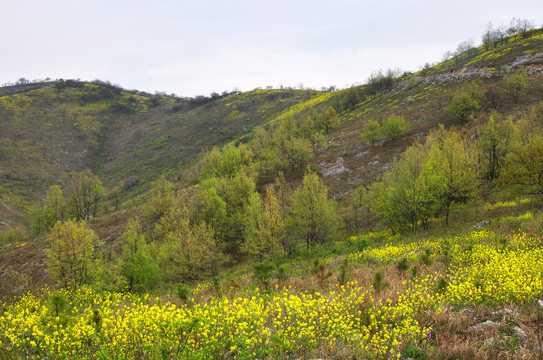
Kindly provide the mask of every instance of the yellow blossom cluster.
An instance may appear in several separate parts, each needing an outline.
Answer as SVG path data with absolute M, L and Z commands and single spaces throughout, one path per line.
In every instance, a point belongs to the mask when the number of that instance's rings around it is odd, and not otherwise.
M 4 359 L 17 358 L 160 358 L 166 354 L 166 358 L 201 359 L 233 356 L 239 359 L 305 357 L 316 353 L 330 355 L 346 349 L 363 358 L 399 358 L 402 344 L 422 341 L 429 330 L 417 323 L 416 316 L 425 309 L 436 304 L 437 299 L 426 291 L 428 286 L 410 285 L 397 301 L 373 299 L 370 291 L 353 282 L 342 286 L 338 286 L 326 294 L 299 292 L 289 288 L 275 291 L 270 294 L 256 290 L 245 296 L 216 298 L 207 303 L 177 306 L 170 303 L 161 304 L 161 300 L 116 293 L 96 293 L 87 288 L 74 292 L 46 293 L 41 299 L 28 294 L 13 304 L 5 307 L 0 318 L 0 357 Z M 65 305 L 58 307 L 58 297 L 69 299 Z
M 485 210 L 492 210 L 500 208 L 506 208 L 515 207 L 519 204 L 515 201 L 506 201 L 502 202 L 497 202 L 490 204 L 486 204 L 484 207 Z
M 448 277 L 450 283 L 447 289 L 446 297 L 450 302 L 461 306 L 482 304 L 499 305 L 506 303 L 524 304 L 531 301 L 543 291 L 543 253 L 541 249 L 541 239 L 521 233 L 506 237 L 497 238 L 490 236 L 489 239 L 494 238 L 494 242 L 479 243 L 455 255 Z

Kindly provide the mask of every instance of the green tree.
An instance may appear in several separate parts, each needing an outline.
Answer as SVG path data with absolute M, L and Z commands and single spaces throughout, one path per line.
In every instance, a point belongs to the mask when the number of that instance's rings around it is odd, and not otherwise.
M 527 73 L 525 68 L 519 68 L 518 70 L 505 76 L 500 83 L 500 85 L 503 90 L 512 100 L 514 104 L 517 104 L 521 96 L 525 93 L 527 86 Z
M 151 188 L 151 199 L 144 204 L 143 211 L 143 216 L 149 223 L 156 224 L 174 205 L 175 194 L 174 185 L 163 176 L 161 176 L 158 180 L 152 183 Z
M 370 210 L 390 227 L 393 231 L 397 231 L 406 225 L 410 225 L 415 230 L 420 222 L 425 228 L 429 218 L 437 213 L 441 205 L 441 180 L 438 173 L 429 160 L 435 150 L 421 144 L 417 142 L 406 150 L 395 163 L 391 171 L 385 173 L 380 181 L 374 183 L 369 187 L 368 202 Z
M 376 121 L 374 120 L 370 120 L 365 124 L 364 129 L 361 135 L 363 140 L 369 143 L 370 143 L 371 147 L 374 147 L 376 141 L 379 141 L 382 137 L 382 128 L 380 124 Z
M 355 109 L 360 102 L 360 97 L 358 89 L 355 87 L 353 87 L 348 89 L 343 97 L 341 102 L 343 111 L 351 111 Z
M 403 135 L 408 129 L 408 125 L 403 116 L 398 115 L 394 115 L 387 118 L 382 124 L 382 132 L 384 135 L 386 137 L 393 140 L 393 141 Z
M 44 202 L 44 206 L 40 209 L 36 207 L 32 211 L 32 231 L 34 235 L 40 235 L 43 231 L 47 231 L 55 225 L 57 221 L 64 219 L 65 207 L 65 200 L 61 189 L 59 185 L 53 185 L 48 189 L 47 196 Z
M 230 144 L 219 150 L 215 147 L 211 152 L 206 154 L 202 162 L 201 176 L 204 178 L 216 176 L 214 177 L 233 177 L 252 163 L 254 155 L 249 146 L 245 144 L 241 144 L 236 146 Z
M 467 202 L 477 196 L 479 188 L 481 173 L 481 169 L 479 164 L 478 151 L 472 143 L 465 139 L 455 129 L 446 132 L 442 124 L 439 129 L 430 135 L 428 142 L 434 147 L 437 147 L 437 151 L 433 152 L 434 156 L 431 160 L 434 167 L 438 169 L 439 178 L 442 188 L 441 199 L 446 218 L 446 223 L 448 224 L 450 209 L 454 204 Z
M 96 217 L 99 207 L 104 196 L 104 189 L 99 178 L 88 169 L 87 169 L 80 172 L 72 174 L 72 179 L 68 185 L 69 199 L 69 203 L 72 211 L 77 221 L 90 219 L 91 216 Z
M 352 203 L 353 207 L 355 223 L 355 229 L 359 229 L 360 226 L 361 214 L 362 209 L 366 206 L 367 200 L 367 192 L 366 188 L 361 184 L 355 191 L 352 199 Z
M 326 132 L 327 135 L 329 131 L 329 129 L 338 127 L 340 124 L 340 120 L 338 115 L 336 111 L 333 107 L 328 107 L 322 115 L 318 118 L 318 122 L 320 126 L 324 128 Z
M 212 180 L 209 184 L 203 185 L 197 195 L 197 202 L 196 202 L 198 222 L 204 222 L 212 227 L 216 238 L 224 242 L 228 241 L 228 236 L 229 226 L 231 226 L 231 222 L 228 217 L 227 206 L 226 202 L 219 196 Z
M 129 292 L 144 292 L 153 288 L 157 283 L 159 275 L 159 269 L 153 259 L 148 253 L 148 246 L 145 237 L 141 232 L 140 226 L 137 219 L 133 219 L 128 222 L 127 227 L 123 235 L 124 242 L 122 246 L 121 267 L 121 275 L 125 278 Z
M 519 121 L 516 126 L 516 134 L 511 146 L 511 150 L 506 157 L 503 169 L 500 178 L 501 183 L 505 185 L 511 186 L 516 190 L 523 193 L 539 194 L 543 192 L 543 136 L 541 130 L 537 128 L 527 135 L 523 128 L 530 126 L 523 121 Z
M 510 117 L 506 122 L 503 122 L 500 114 L 496 113 L 492 113 L 487 119 L 481 129 L 479 140 L 480 145 L 484 159 L 487 164 L 487 170 L 486 174 L 487 178 L 492 179 L 497 178 L 503 165 L 504 160 L 510 149 L 514 127 Z
M 293 200 L 293 204 L 287 222 L 288 233 L 298 239 L 304 239 L 306 243 L 307 248 L 318 243 L 324 243 L 337 232 L 340 220 L 336 212 L 334 202 L 327 200 L 327 189 L 317 174 L 310 172 L 305 175 L 303 181 L 303 185 L 294 191 Z
M 532 107 L 530 113 L 530 121 L 539 126 L 543 126 L 543 101 L 540 101 L 540 102 Z
M 248 204 L 252 194 L 255 193 L 256 186 L 253 178 L 248 176 L 243 171 L 231 179 L 223 179 L 217 183 L 217 193 L 226 202 L 227 222 L 224 233 L 217 237 L 225 240 L 229 252 L 232 253 L 239 251 L 243 237 L 245 218 L 245 208 Z
M 208 225 L 203 222 L 193 225 L 191 225 L 187 215 L 187 209 L 183 208 L 173 208 L 166 214 L 161 219 L 157 226 L 157 230 L 165 235 L 160 247 L 159 256 L 159 263 L 166 279 L 173 282 L 178 282 L 198 280 L 206 276 L 217 276 L 226 259 L 222 251 L 223 247 L 221 243 L 215 239 L 213 231 Z
M 460 122 L 466 122 L 472 117 L 477 116 L 481 110 L 481 103 L 483 99 L 483 93 L 475 82 L 471 82 L 461 90 L 455 93 L 451 102 L 446 108 L 446 112 L 456 120 Z
M 250 254 L 258 256 L 260 262 L 266 257 L 270 255 L 279 247 L 283 232 L 284 226 L 279 204 L 272 186 L 266 189 L 266 195 L 264 203 L 257 193 L 253 193 L 246 208 L 244 235 L 245 241 L 241 249 Z
M 98 257 L 95 250 L 98 246 L 98 238 L 94 231 L 86 226 L 85 222 L 78 223 L 72 220 L 64 222 L 58 221 L 51 230 L 48 239 L 51 248 L 45 250 L 47 270 L 53 279 L 60 283 L 65 289 L 74 288 L 86 284 L 90 284 L 97 280 L 98 271 L 100 267 Z

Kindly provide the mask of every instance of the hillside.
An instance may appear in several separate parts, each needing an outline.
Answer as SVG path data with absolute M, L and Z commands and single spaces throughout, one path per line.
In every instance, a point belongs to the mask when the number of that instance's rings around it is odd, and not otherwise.
M 543 28 L 457 52 L 453 57 L 415 73 L 375 72 L 365 85 L 334 91 L 271 89 L 189 98 L 129 91 L 104 82 L 56 81 L 0 88 L 0 302 L 0 356 L 8 358 L 65 356 L 152 358 L 304 358 L 379 359 L 534 358 L 541 355 L 541 309 L 543 289 L 542 229 L 543 159 Z M 78 191 L 70 187 L 82 173 L 92 185 L 79 187 L 91 195 L 85 215 L 79 214 Z M 375 126 L 375 137 L 365 136 Z
M 295 104 L 319 97 L 316 91 L 284 90 L 259 90 L 242 94 L 235 94 L 216 100 L 208 98 L 191 100 L 131 92 L 126 91 L 106 83 L 86 83 L 75 81 L 67 81 L 7 88 L 0 90 L 0 152 L 0 196 L 2 203 L 0 217 L 2 226 L 26 220 L 30 206 L 43 198 L 46 190 L 50 185 L 66 183 L 71 173 L 88 168 L 99 174 L 108 188 L 121 187 L 126 199 L 148 189 L 149 184 L 165 173 L 178 180 L 183 177 L 183 169 L 194 164 L 199 155 L 215 146 L 220 146 L 251 132 L 255 126 L 263 125 Z

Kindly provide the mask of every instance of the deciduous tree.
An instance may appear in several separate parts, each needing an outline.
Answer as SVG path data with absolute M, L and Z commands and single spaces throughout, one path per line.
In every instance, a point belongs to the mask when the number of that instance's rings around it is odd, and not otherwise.
M 72 220 L 64 222 L 58 221 L 51 231 L 48 237 L 50 248 L 45 251 L 47 256 L 45 262 L 48 267 L 48 271 L 52 278 L 58 282 L 66 289 L 73 288 L 86 284 L 91 284 L 96 280 L 98 271 L 100 266 L 96 252 L 98 245 L 98 238 L 94 231 L 86 226 L 85 222 L 78 223 Z
M 324 243 L 333 235 L 337 232 L 340 220 L 336 213 L 334 202 L 327 200 L 327 189 L 317 174 L 311 172 L 304 175 L 303 185 L 294 191 L 292 207 L 287 221 L 288 233 L 298 239 L 304 239 L 306 243 L 307 248 L 318 243 Z
M 69 201 L 70 207 L 77 221 L 82 220 L 88 220 L 92 216 L 96 216 L 100 205 L 104 195 L 104 189 L 99 178 L 88 169 L 72 174 L 72 179 L 68 185 Z
M 127 228 L 123 234 L 124 242 L 122 246 L 121 267 L 121 274 L 125 279 L 128 287 L 128 291 L 133 292 L 144 292 L 149 290 L 156 286 L 159 275 L 159 270 L 154 260 L 148 253 L 148 246 L 146 240 L 145 235 L 141 233 L 141 229 L 137 219 L 133 219 L 128 222 Z

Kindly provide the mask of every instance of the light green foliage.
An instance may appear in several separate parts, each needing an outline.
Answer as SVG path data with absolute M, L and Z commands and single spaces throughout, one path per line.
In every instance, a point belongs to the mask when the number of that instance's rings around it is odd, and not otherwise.
M 73 288 L 86 284 L 91 284 L 98 280 L 99 271 L 101 266 L 96 251 L 98 244 L 98 238 L 94 231 L 86 226 L 85 222 L 78 223 L 72 220 L 64 222 L 59 222 L 52 228 L 48 238 L 51 247 L 45 251 L 47 256 L 45 262 L 48 268 L 47 270 L 53 279 L 66 289 Z
M 267 187 L 264 202 L 257 193 L 251 194 L 249 201 L 245 209 L 244 242 L 241 249 L 250 254 L 258 256 L 260 261 L 275 252 L 280 245 L 284 230 L 284 225 L 279 203 L 276 197 L 273 187 Z
M 62 190 L 57 184 L 50 187 L 42 209 L 34 208 L 32 211 L 32 231 L 34 235 L 40 235 L 43 231 L 47 231 L 56 224 L 57 221 L 64 219 L 65 206 L 66 206 Z
M 328 107 L 322 115 L 318 117 L 318 122 L 321 127 L 325 129 L 325 130 L 328 135 L 329 130 L 333 128 L 337 128 L 340 124 L 339 116 L 338 115 L 333 107 Z
M 481 171 L 477 149 L 472 143 L 461 137 L 459 133 L 453 129 L 446 132 L 442 125 L 434 133 L 430 135 L 428 142 L 436 149 L 431 160 L 438 171 L 439 180 L 442 186 L 441 192 L 442 206 L 446 213 L 446 221 L 448 224 L 448 217 L 451 206 L 458 203 L 464 203 L 476 197 L 478 193 L 481 175 Z
M 361 186 L 357 187 L 352 198 L 352 204 L 354 213 L 355 227 L 357 230 L 360 226 L 361 216 L 361 212 L 363 208 L 367 206 L 367 190 L 363 185 L 359 185 Z
M 198 191 L 196 203 L 197 211 L 197 217 L 199 222 L 204 222 L 213 228 L 216 237 L 223 241 L 227 241 L 228 228 L 231 224 L 231 219 L 228 218 L 227 205 L 218 193 L 212 180 L 202 185 L 204 186 Z
M 450 104 L 447 106 L 446 111 L 451 117 L 460 122 L 465 122 L 479 114 L 481 110 L 481 103 L 483 100 L 484 94 L 475 82 L 472 82 L 466 86 L 455 94 Z
M 435 152 L 435 149 L 431 150 L 428 146 L 424 146 L 419 143 L 415 143 L 404 152 L 396 162 L 392 170 L 384 174 L 382 180 L 371 185 L 368 199 L 370 210 L 384 221 L 391 229 L 398 230 L 408 223 L 415 229 L 420 221 L 424 228 L 429 218 L 437 213 L 441 205 L 441 181 L 437 171 L 430 161 L 430 152 Z
M 364 129 L 361 135 L 362 139 L 363 140 L 369 143 L 373 147 L 376 141 L 380 140 L 382 137 L 382 128 L 380 124 L 375 120 L 370 120 L 365 124 Z
M 425 145 L 417 143 L 407 149 L 396 162 L 392 170 L 384 174 L 383 178 L 370 186 L 368 200 L 370 210 L 379 217 L 393 230 L 398 230 L 408 224 L 415 230 L 420 222 L 425 228 L 429 218 L 436 215 L 440 210 L 444 210 L 447 223 L 450 210 L 455 204 L 469 201 L 477 195 L 480 181 L 479 155 L 475 146 L 461 137 L 459 133 L 453 130 L 447 131 L 442 126 L 429 136 Z
M 222 177 L 226 176 L 230 177 L 234 176 L 251 164 L 254 155 L 250 148 L 246 144 L 241 144 L 237 147 L 230 144 L 220 150 L 215 147 L 211 152 L 206 154 L 202 163 L 202 167 L 201 174 L 202 178 L 213 177 Z
M 316 156 L 318 155 L 320 151 L 325 145 L 325 139 L 324 135 L 320 132 L 315 132 L 310 136 L 310 140 L 313 151 L 313 155 Z
M 72 179 L 68 185 L 69 203 L 72 214 L 75 216 L 76 220 L 88 220 L 91 216 L 96 217 L 99 207 L 104 196 L 104 189 L 99 178 L 88 169 L 72 174 Z
M 416 143 L 405 151 L 396 165 L 396 169 L 391 174 L 392 179 L 386 179 L 389 183 L 389 196 L 384 206 L 394 209 L 388 215 L 399 216 L 399 219 L 393 220 L 389 219 L 389 222 L 395 222 L 400 221 L 409 224 L 416 229 L 420 220 L 424 228 L 426 226 L 428 219 L 436 214 L 440 207 L 441 203 L 441 180 L 435 168 L 431 162 L 430 157 L 435 151 L 435 149 L 431 149 L 418 143 Z
M 153 224 L 157 223 L 163 215 L 167 213 L 174 203 L 174 185 L 163 176 L 161 176 L 157 181 L 152 184 L 151 191 L 152 198 L 148 201 L 146 203 L 143 209 L 143 217 L 149 222 Z
M 214 178 L 205 179 L 201 184 L 201 188 L 198 192 L 196 202 L 197 215 L 196 216 L 199 221 L 206 221 L 213 229 L 216 238 L 225 244 L 229 252 L 238 252 L 242 242 L 244 231 L 246 208 L 252 195 L 255 191 L 256 186 L 254 180 L 242 172 L 231 178 L 224 178 L 220 179 Z
M 203 222 L 194 225 L 190 224 L 188 217 L 188 212 L 186 208 L 173 208 L 163 216 L 157 226 L 157 230 L 164 235 L 160 248 L 158 257 L 158 261 L 166 280 L 177 283 L 185 281 L 197 280 L 210 275 L 216 276 L 226 259 L 222 252 L 222 244 L 214 238 L 213 230 Z
M 327 189 L 317 174 L 311 172 L 304 175 L 303 185 L 294 191 L 293 202 L 287 222 L 287 233 L 296 239 L 304 239 L 306 243 L 307 248 L 318 243 L 323 243 L 330 239 L 338 231 L 340 220 L 335 209 L 335 204 L 327 199 Z
M 494 179 L 498 177 L 506 155 L 509 152 L 513 134 L 514 126 L 510 117 L 504 122 L 501 115 L 494 112 L 487 118 L 480 132 L 479 142 L 487 167 L 486 177 L 490 179 Z
M 124 242 L 122 246 L 121 267 L 121 274 L 124 278 L 128 287 L 128 291 L 133 292 L 143 292 L 151 290 L 157 283 L 159 275 L 159 271 L 158 267 L 148 252 L 148 247 L 145 235 L 141 233 L 141 229 L 137 219 L 133 219 L 128 222 L 127 227 L 123 235 Z
M 398 138 L 404 134 L 409 128 L 409 127 L 403 116 L 398 115 L 394 115 L 387 118 L 382 124 L 382 132 L 384 136 L 390 139 L 394 140 Z
M 514 104 L 517 104 L 522 95 L 525 93 L 527 86 L 527 73 L 525 68 L 520 68 L 513 73 L 511 73 L 504 77 L 500 84 L 503 90 L 512 100 Z
M 530 121 L 532 122 L 538 126 L 543 126 L 543 101 L 540 101 L 540 102 L 532 107 L 530 113 Z
M 315 131 L 315 127 L 317 119 L 318 118 L 316 112 L 313 108 L 311 108 L 301 116 L 298 121 L 298 132 L 299 136 L 306 138 L 310 138 Z
M 511 150 L 506 157 L 500 179 L 501 183 L 511 186 L 517 190 L 524 193 L 541 193 L 543 190 L 543 132 L 541 128 L 532 123 L 525 120 L 520 120 L 516 125 L 514 140 L 511 145 Z
M 265 184 L 271 182 L 276 174 L 280 171 L 291 174 L 299 173 L 303 171 L 311 159 L 311 147 L 316 154 L 320 149 L 323 142 L 323 136 L 314 130 L 316 116 L 314 111 L 307 111 L 299 119 L 288 118 L 273 128 L 266 130 L 262 128 L 257 128 L 250 144 L 250 148 L 254 154 L 254 161 L 251 170 L 255 169 L 258 176 L 258 184 Z

